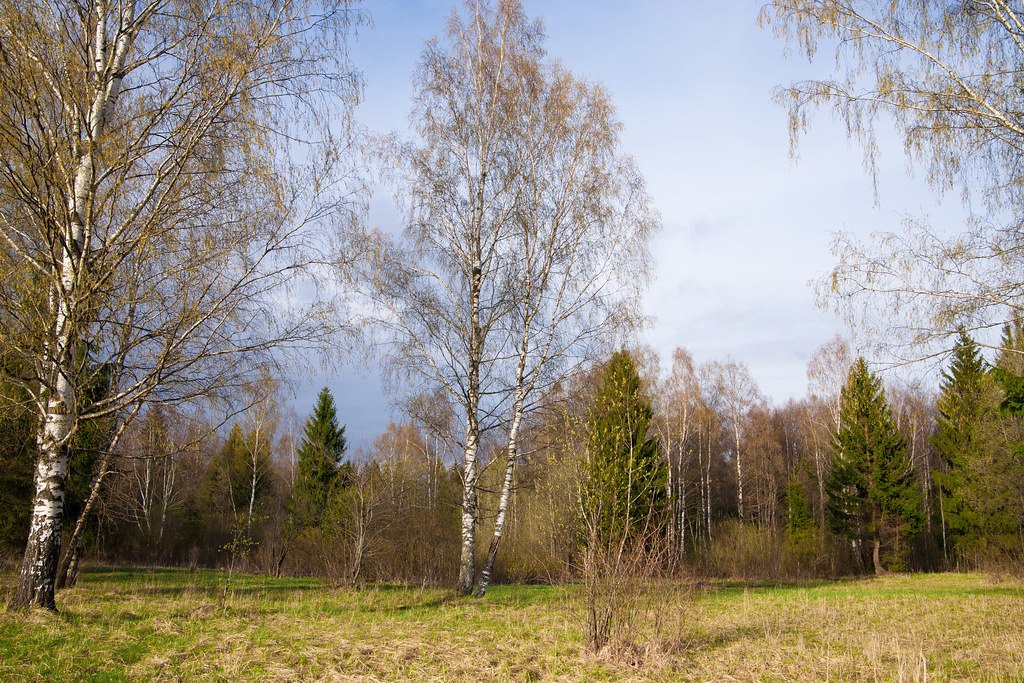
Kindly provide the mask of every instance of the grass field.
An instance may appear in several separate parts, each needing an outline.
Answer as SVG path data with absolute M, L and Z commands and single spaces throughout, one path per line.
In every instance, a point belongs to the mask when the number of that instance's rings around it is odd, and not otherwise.
M 683 680 L 903 680 L 1024 680 L 1024 586 L 1018 582 L 994 582 L 981 575 L 911 575 L 797 586 L 758 586 L 663 583 L 632 603 L 636 619 L 612 648 L 589 653 L 583 640 L 583 604 L 580 587 L 497 586 L 483 599 L 460 598 L 440 589 L 382 585 L 358 590 L 335 588 L 315 580 L 256 577 L 172 570 L 91 569 L 84 574 L 79 586 L 58 595 L 61 612 L 0 613 L 0 680 Z M 1 585 L 8 596 L 13 576 L 4 574 Z

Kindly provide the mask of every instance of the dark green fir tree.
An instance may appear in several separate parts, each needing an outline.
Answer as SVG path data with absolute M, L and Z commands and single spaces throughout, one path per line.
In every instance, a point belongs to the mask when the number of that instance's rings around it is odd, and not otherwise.
M 977 483 L 973 475 L 993 444 L 992 429 L 998 417 L 999 389 L 987 367 L 974 340 L 961 327 L 948 370 L 943 373 L 937 406 L 939 414 L 933 444 L 943 460 L 943 470 L 933 473 L 939 495 L 939 511 L 944 549 L 948 558 L 959 558 L 970 552 L 977 542 L 980 529 L 978 514 L 971 503 Z
M 878 377 L 870 372 L 864 359 L 860 357 L 853 365 L 841 394 L 841 427 L 832 437 L 835 457 L 827 484 L 828 499 L 827 510 L 829 525 L 833 533 L 851 538 L 863 549 L 870 547 L 875 574 L 883 573 L 883 546 L 891 565 L 901 565 L 908 548 L 909 537 L 923 527 L 922 495 L 906 451 L 905 441 L 897 427 Z
M 665 485 L 668 474 L 658 440 L 649 434 L 653 413 L 649 399 L 644 394 L 633 357 L 627 351 L 618 351 L 611 357 L 587 418 L 585 438 L 588 455 L 586 479 L 582 492 L 582 506 L 588 525 L 601 544 L 629 543 L 642 537 L 648 540 L 661 528 L 666 500 Z
M 1024 556 L 1024 491 L 1024 318 L 1016 312 L 1012 318 L 1004 327 L 1001 345 L 992 373 L 1002 391 L 998 418 L 991 420 L 987 433 L 988 438 L 980 457 L 971 470 L 971 488 L 964 496 L 977 515 L 978 535 L 977 558 L 980 562 L 1019 563 Z
M 302 442 L 297 451 L 298 460 L 296 477 L 291 499 L 291 506 L 294 522 L 300 527 L 318 526 L 322 521 L 334 493 L 345 485 L 350 477 L 350 469 L 342 464 L 347 445 L 344 425 L 339 425 L 334 398 L 326 386 L 320 391 L 313 413 L 306 422 Z

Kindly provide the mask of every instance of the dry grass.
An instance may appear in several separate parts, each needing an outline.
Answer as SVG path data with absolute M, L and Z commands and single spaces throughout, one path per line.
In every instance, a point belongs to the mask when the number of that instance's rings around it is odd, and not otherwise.
M 583 597 L 579 587 L 493 587 L 485 599 L 456 598 L 444 590 L 385 585 L 360 591 L 340 590 L 312 580 L 236 576 L 225 591 L 224 576 L 209 572 L 94 570 L 85 574 L 81 586 L 60 594 L 61 614 L 35 612 L 0 615 L 0 680 L 515 680 L 809 680 L 1024 680 L 1024 586 L 1016 582 L 993 583 L 980 575 L 917 575 L 790 587 L 653 585 L 638 597 L 629 634 L 593 655 L 583 646 Z

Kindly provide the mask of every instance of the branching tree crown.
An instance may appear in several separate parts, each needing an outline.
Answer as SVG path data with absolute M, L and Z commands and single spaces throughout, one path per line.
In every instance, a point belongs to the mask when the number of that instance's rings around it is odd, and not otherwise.
M 354 14 L 348 0 L 216 0 L 200 3 L 187 0 L 17 2 L 1 0 L 0 9 L 0 306 L 0 344 L 18 372 L 4 376 L 30 394 L 39 421 L 39 452 L 31 530 L 15 604 L 54 607 L 53 580 L 59 548 L 69 444 L 84 423 L 107 418 L 130 419 L 145 401 L 181 402 L 226 394 L 280 359 L 272 351 L 283 346 L 305 347 L 325 341 L 332 326 L 325 303 L 295 307 L 287 289 L 327 257 L 313 228 L 349 207 L 342 155 L 334 145 L 347 139 L 347 115 L 358 94 L 358 79 L 347 65 L 345 41 Z M 109 389 L 101 399 L 87 404 L 84 394 L 98 368 L 109 375 Z
M 545 54 L 541 22 L 528 20 L 519 0 L 469 1 L 453 13 L 444 36 L 427 42 L 416 78 L 416 99 L 412 119 L 415 141 L 394 144 L 387 162 L 396 173 L 409 218 L 401 240 L 371 235 L 373 259 L 367 260 L 366 282 L 386 338 L 390 367 L 396 374 L 429 390 L 440 386 L 458 410 L 463 472 L 463 543 L 458 590 L 469 593 L 476 582 L 477 460 L 482 438 L 490 432 L 506 435 L 509 467 L 514 467 L 516 435 L 524 416 L 560 377 L 607 349 L 638 321 L 638 297 L 649 270 L 647 238 L 658 223 L 633 160 L 619 151 L 619 122 L 605 90 L 578 80 Z

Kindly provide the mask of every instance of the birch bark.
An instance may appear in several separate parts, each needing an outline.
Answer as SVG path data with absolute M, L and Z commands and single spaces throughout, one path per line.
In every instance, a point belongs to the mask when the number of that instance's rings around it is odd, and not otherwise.
M 52 385 L 45 400 L 35 475 L 35 493 L 28 540 L 19 575 L 19 583 L 11 607 L 37 605 L 55 611 L 55 580 L 60 551 L 66 479 L 70 460 L 69 445 L 76 428 L 76 364 L 79 354 L 80 325 L 89 302 L 83 288 L 91 258 L 91 204 L 98 170 L 94 152 L 100 146 L 107 123 L 115 108 L 121 87 L 123 70 L 134 39 L 135 3 L 123 4 L 118 17 L 106 3 L 96 3 L 94 32 L 88 48 L 91 101 L 83 117 L 85 121 L 82 137 L 73 150 L 77 158 L 67 206 L 67 219 L 60 244 L 63 252 L 59 272 L 55 273 L 49 299 L 53 320 L 52 344 L 46 349 L 44 363 L 49 369 Z M 113 34 L 112 44 L 108 44 L 108 34 Z

